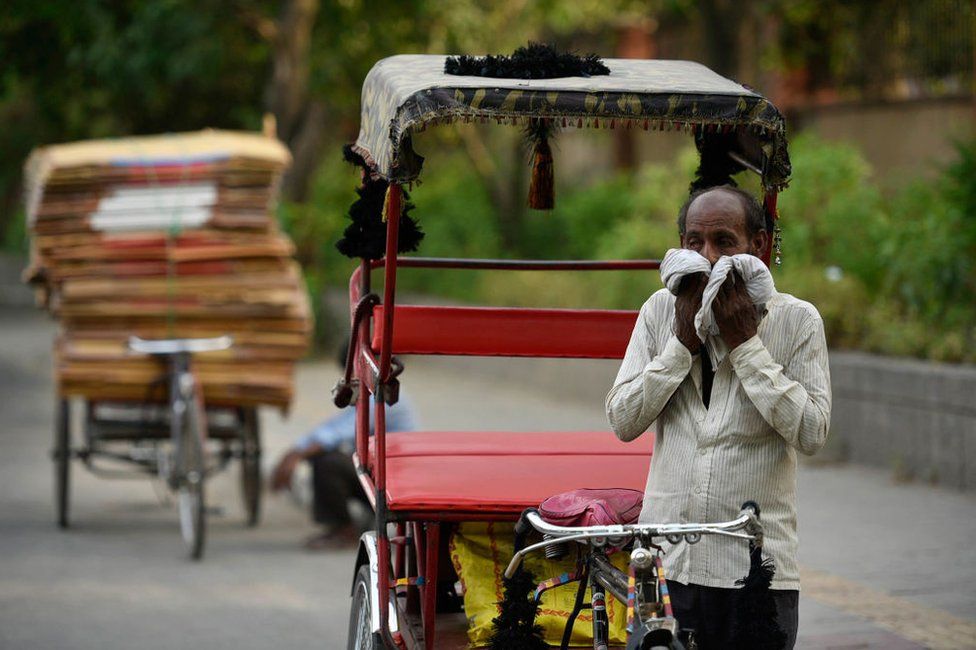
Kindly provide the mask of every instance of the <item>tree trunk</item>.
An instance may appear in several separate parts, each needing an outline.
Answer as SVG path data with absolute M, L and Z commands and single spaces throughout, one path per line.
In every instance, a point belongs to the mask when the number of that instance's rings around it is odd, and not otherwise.
M 618 29 L 616 53 L 617 58 L 644 59 L 657 58 L 657 45 L 654 36 L 657 26 L 656 20 L 648 19 L 624 26 Z M 614 169 L 627 171 L 635 169 L 639 163 L 635 137 L 635 132 L 622 127 L 614 131 Z
M 293 155 L 294 161 L 283 182 L 283 194 L 288 200 L 301 201 L 306 200 L 311 178 L 321 158 L 326 112 L 323 102 L 310 100 L 308 90 L 312 31 L 319 8 L 319 0 L 287 0 L 280 18 L 275 25 L 273 41 L 273 67 L 266 93 L 266 104 L 277 120 L 277 137 L 287 144 Z
M 306 110 L 298 124 L 298 130 L 288 142 L 293 158 L 292 166 L 283 179 L 282 190 L 285 197 L 291 201 L 302 202 L 307 200 L 312 179 L 321 161 L 325 143 L 327 112 L 324 103 L 319 100 L 313 100 L 308 103 Z
M 497 165 L 485 141 L 483 133 L 477 126 L 460 126 L 458 130 L 464 149 L 479 179 L 489 195 L 489 199 L 494 210 L 501 244 L 504 250 L 513 254 L 520 250 L 522 225 L 526 216 L 526 183 L 524 179 L 531 171 L 530 166 L 524 162 L 523 144 L 520 138 L 512 139 L 514 146 L 506 151 L 512 156 L 502 165 Z
M 738 41 L 741 16 L 750 9 L 748 0 L 700 0 L 699 5 L 704 30 L 707 65 L 720 74 L 729 77 L 737 77 L 739 62 Z

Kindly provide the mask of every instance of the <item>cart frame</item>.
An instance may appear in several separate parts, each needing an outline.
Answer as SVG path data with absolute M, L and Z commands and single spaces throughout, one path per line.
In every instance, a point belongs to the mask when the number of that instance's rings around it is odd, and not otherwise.
M 464 521 L 516 521 L 523 508 L 476 503 L 390 504 L 390 464 L 401 459 L 390 454 L 391 439 L 385 428 L 387 406 L 397 403 L 402 365 L 394 354 L 427 354 L 599 358 L 622 358 L 637 313 L 606 310 L 537 310 L 403 306 L 395 304 L 398 268 L 415 268 L 562 271 L 641 270 L 659 268 L 657 260 L 581 261 L 489 260 L 399 257 L 397 248 L 404 186 L 418 178 L 423 159 L 413 152 L 411 135 L 433 125 L 464 122 L 528 125 L 543 119 L 565 127 L 685 131 L 693 136 L 703 161 L 719 162 L 732 172 L 748 170 L 760 175 L 768 227 L 775 231 L 777 193 L 787 185 L 791 168 L 786 149 L 785 124 L 777 109 L 759 94 L 688 62 L 606 60 L 612 72 L 609 78 L 531 80 L 443 76 L 443 56 L 403 55 L 378 61 L 364 82 L 361 129 L 353 148 L 370 166 L 368 173 L 389 182 L 385 205 L 386 239 L 385 256 L 380 260 L 363 259 L 350 278 L 350 313 L 352 336 L 346 375 L 333 390 L 338 406 L 357 405 L 355 468 L 376 512 L 376 529 L 363 535 L 355 567 L 350 637 L 368 623 L 371 647 L 435 649 L 456 640 L 437 637 L 440 556 L 451 526 Z M 482 342 L 460 330 L 481 318 L 493 325 Z M 446 327 L 445 340 L 431 345 L 429 331 L 438 321 Z M 372 292 L 372 274 L 382 270 L 383 296 Z M 769 265 L 776 236 L 762 257 Z M 418 434 L 395 434 L 394 443 Z M 569 334 L 571 340 L 560 342 L 559 334 Z

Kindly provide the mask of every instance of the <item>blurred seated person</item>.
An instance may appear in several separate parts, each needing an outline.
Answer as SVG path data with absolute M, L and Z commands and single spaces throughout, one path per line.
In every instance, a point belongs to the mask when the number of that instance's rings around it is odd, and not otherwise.
M 354 521 L 348 504 L 359 501 L 369 513 L 372 508 L 358 478 L 352 459 L 355 448 L 356 406 L 352 405 L 324 421 L 298 440 L 279 460 L 272 473 L 272 489 L 276 492 L 291 488 L 294 474 L 301 461 L 308 461 L 311 468 L 312 517 L 324 529 L 306 542 L 306 547 L 312 550 L 323 550 L 345 548 L 356 545 L 364 527 Z M 386 407 L 386 427 L 388 432 L 410 431 L 416 428 L 412 409 L 401 394 L 398 404 Z M 348 341 L 341 347 L 340 364 L 344 368 Z M 369 397 L 370 413 L 374 413 L 374 401 Z M 374 433 L 374 425 L 371 417 L 370 434 Z

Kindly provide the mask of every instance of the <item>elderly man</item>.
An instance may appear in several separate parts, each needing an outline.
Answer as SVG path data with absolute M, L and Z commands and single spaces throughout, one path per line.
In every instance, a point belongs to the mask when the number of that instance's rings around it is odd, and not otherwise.
M 799 576 L 797 561 L 796 473 L 797 451 L 811 455 L 822 447 L 827 437 L 831 404 L 828 359 L 822 320 L 814 306 L 785 293 L 775 293 L 761 315 L 738 280 L 730 277 L 721 288 L 712 309 L 721 337 L 730 351 L 713 371 L 693 321 L 708 277 L 701 273 L 685 277 L 676 297 L 664 289 L 653 294 L 642 307 L 624 359 L 606 404 L 609 421 L 620 440 L 634 440 L 654 424 L 656 439 L 641 516 L 643 522 L 709 522 L 733 519 L 744 500 L 754 500 L 760 505 L 766 533 L 764 551 L 776 564 L 772 587 L 780 625 L 787 635 L 787 649 L 794 646 L 797 628 Z M 736 581 L 748 574 L 748 553 L 742 541 L 708 535 L 696 545 L 680 544 L 666 550 L 665 563 L 675 614 L 682 628 L 693 629 L 699 649 L 728 647 Z M 762 208 L 750 194 L 727 185 L 693 193 L 678 214 L 681 247 L 697 251 L 713 265 L 723 256 L 747 253 L 759 256 L 769 242 Z

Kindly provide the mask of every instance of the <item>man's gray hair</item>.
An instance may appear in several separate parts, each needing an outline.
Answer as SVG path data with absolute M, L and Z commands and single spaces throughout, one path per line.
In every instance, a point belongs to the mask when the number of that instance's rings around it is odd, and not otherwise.
M 690 206 L 696 199 L 706 193 L 719 190 L 735 195 L 740 199 L 746 218 L 745 222 L 747 234 L 751 236 L 764 231 L 768 231 L 766 223 L 766 215 L 761 205 L 752 194 L 732 185 L 721 185 L 698 190 L 690 194 L 686 201 L 681 207 L 678 214 L 677 222 L 679 233 L 682 237 L 685 233 L 687 213 Z

